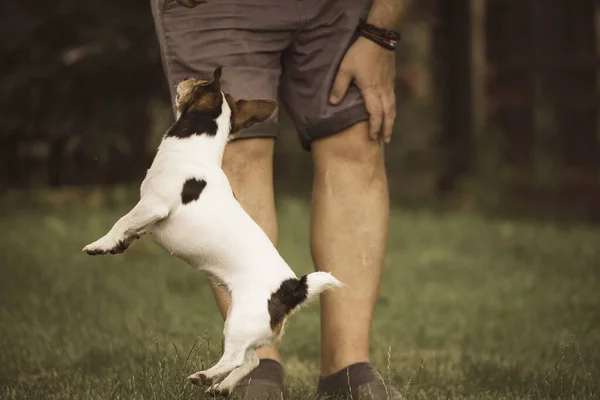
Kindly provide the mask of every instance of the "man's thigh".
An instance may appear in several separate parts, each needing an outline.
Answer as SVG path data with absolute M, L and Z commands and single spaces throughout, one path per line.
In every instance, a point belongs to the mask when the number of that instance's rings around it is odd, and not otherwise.
M 352 84 L 343 100 L 335 106 L 329 103 L 329 94 L 340 64 L 346 52 L 356 38 L 355 34 L 360 18 L 366 18 L 371 4 L 371 0 L 314 0 L 310 2 L 310 7 L 302 8 L 308 3 L 303 0 L 297 2 L 306 22 L 296 34 L 290 48 L 283 57 L 284 73 L 282 80 L 282 91 L 281 97 L 297 128 L 302 146 L 309 151 L 314 141 L 336 134 L 360 122 L 369 120 L 369 116 L 359 89 Z
M 194 77 L 198 79 L 210 79 L 216 66 L 223 66 L 221 81 L 222 89 L 236 99 L 247 98 L 262 98 L 277 99 L 281 69 L 280 57 L 282 52 L 288 45 L 292 37 L 293 13 L 283 3 L 276 0 L 260 1 L 260 7 L 256 4 L 259 0 L 221 0 L 202 3 L 193 8 L 184 7 L 174 0 L 151 0 L 152 10 L 164 69 L 170 90 L 172 103 L 174 102 L 176 84 L 188 77 Z M 268 120 L 241 132 L 238 138 L 263 137 L 277 137 L 278 129 L 277 109 Z M 281 18 L 264 18 L 271 14 Z

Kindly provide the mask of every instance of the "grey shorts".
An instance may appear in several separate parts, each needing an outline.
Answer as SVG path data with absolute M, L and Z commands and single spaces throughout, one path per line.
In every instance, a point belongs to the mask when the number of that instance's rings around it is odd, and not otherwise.
M 188 77 L 208 80 L 217 66 L 223 66 L 222 89 L 236 98 L 267 98 L 279 100 L 291 117 L 297 129 L 302 145 L 307 151 L 314 140 L 332 135 L 361 121 L 369 119 L 360 91 L 352 84 L 344 100 L 335 107 L 328 102 L 329 94 L 337 70 L 344 54 L 353 41 L 359 19 L 366 17 L 372 0 L 207 0 L 193 8 L 184 7 L 174 0 L 151 0 L 153 14 L 163 62 L 173 101 L 175 87 L 178 82 Z M 280 131 L 276 111 L 271 118 L 242 132 L 240 138 L 270 137 L 275 139 Z

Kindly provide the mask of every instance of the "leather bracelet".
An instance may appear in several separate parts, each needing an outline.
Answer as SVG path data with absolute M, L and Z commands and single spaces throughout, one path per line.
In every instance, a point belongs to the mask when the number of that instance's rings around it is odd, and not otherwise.
M 400 38 L 401 38 L 400 34 L 394 31 L 383 29 L 367 23 L 365 19 L 361 19 L 357 31 L 358 35 L 370 40 L 382 47 L 388 50 L 393 51 L 396 49 L 397 43 Z

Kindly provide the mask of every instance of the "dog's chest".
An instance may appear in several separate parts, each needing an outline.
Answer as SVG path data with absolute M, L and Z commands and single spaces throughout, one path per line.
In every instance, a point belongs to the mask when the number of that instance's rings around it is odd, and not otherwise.
M 236 233 L 231 231 L 236 224 L 235 217 L 238 213 L 236 209 L 237 204 L 229 187 L 221 185 L 210 177 L 197 175 L 181 179 L 176 205 L 167 218 L 154 225 L 148 232 L 155 242 L 171 253 L 188 261 L 193 259 L 197 262 L 211 263 L 223 258 L 228 253 L 235 252 Z

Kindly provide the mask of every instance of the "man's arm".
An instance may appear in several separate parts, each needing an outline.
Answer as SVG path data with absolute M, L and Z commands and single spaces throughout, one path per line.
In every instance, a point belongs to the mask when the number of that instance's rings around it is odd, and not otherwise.
M 354 81 L 360 90 L 370 116 L 369 123 L 369 136 L 374 140 L 379 137 L 386 143 L 390 142 L 396 113 L 395 89 L 395 53 L 363 37 L 358 37 L 355 43 L 349 48 L 340 65 L 330 97 L 330 103 L 337 104 L 343 99 L 351 82 Z M 374 0 L 367 19 L 367 23 L 388 30 L 397 30 L 408 4 L 408 0 Z
M 367 20 L 368 23 L 387 30 L 395 30 L 399 29 L 400 23 L 406 9 L 407 9 L 409 1 L 407 0 L 374 0 L 370 11 Z

